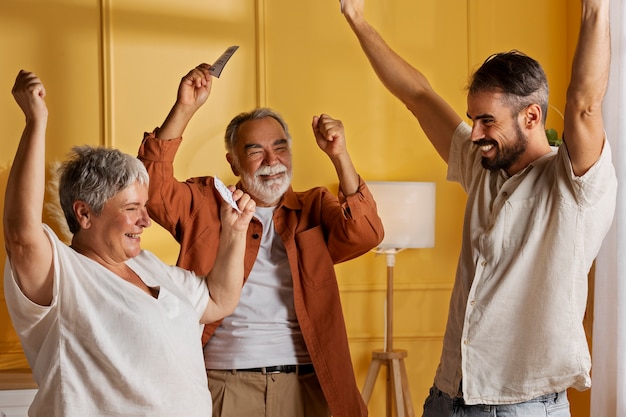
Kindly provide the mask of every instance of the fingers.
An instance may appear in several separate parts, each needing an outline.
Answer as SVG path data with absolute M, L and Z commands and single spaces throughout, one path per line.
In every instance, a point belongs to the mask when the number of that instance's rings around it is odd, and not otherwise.
M 248 194 L 243 192 L 242 190 L 236 189 L 232 186 L 228 186 L 229 190 L 234 190 L 232 196 L 232 201 L 223 200 L 221 204 L 221 224 L 223 228 L 227 228 L 234 231 L 245 232 L 254 213 L 256 208 L 256 203 Z M 230 204 L 234 201 L 238 208 L 235 208 Z
M 314 131 L 320 135 L 325 139 L 331 142 L 339 138 L 343 137 L 344 131 L 343 123 L 339 120 L 334 119 L 326 114 L 321 114 L 319 117 L 315 116 L 313 120 L 313 125 Z
M 46 93 L 42 81 L 33 73 L 21 69 L 16 78 L 15 84 L 12 89 L 12 93 L 15 95 L 20 93 L 25 92 L 33 96 L 44 98 Z
M 254 214 L 256 207 L 255 201 L 247 194 L 240 190 L 234 190 L 232 197 L 239 209 L 238 211 L 225 201 L 222 202 L 221 213 L 221 221 L 222 227 L 237 233 L 245 233 Z M 231 185 L 229 189 L 233 188 Z
M 363 14 L 364 4 L 364 0 L 340 0 L 341 11 L 345 17 L 349 20 L 354 21 L 358 19 L 362 18 Z
M 181 80 L 178 91 L 176 104 L 182 106 L 190 108 L 194 111 L 204 104 L 208 98 L 210 94 L 212 83 L 212 75 L 210 74 L 211 66 L 205 63 L 202 63 L 188 72 Z
M 186 83 L 197 88 L 205 86 L 211 81 L 211 76 L 210 72 L 211 66 L 205 63 L 202 63 L 190 71 L 182 78 L 182 82 Z
M 26 116 L 28 120 L 44 120 L 43 118 L 47 116 L 47 107 L 44 99 L 46 95 L 46 91 L 41 81 L 34 73 L 22 70 L 17 75 L 12 91 L 15 100 Z
M 233 195 L 233 200 L 238 203 L 236 204 L 243 213 L 249 212 L 254 213 L 256 206 L 256 202 L 252 199 L 250 195 L 246 193 L 239 189 L 235 189 L 233 186 L 229 186 L 229 189 L 234 188 Z
M 318 138 L 322 136 L 320 132 L 319 131 L 319 121 L 320 117 L 318 116 L 313 116 L 312 125 L 313 132 L 316 138 Z

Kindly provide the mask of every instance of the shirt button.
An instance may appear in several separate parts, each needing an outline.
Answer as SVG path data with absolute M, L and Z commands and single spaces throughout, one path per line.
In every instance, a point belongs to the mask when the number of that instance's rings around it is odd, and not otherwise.
M 471 306 L 475 306 L 476 304 L 476 300 L 471 300 L 470 304 Z
M 259 234 L 255 233 L 252 235 L 253 240 L 254 239 L 258 239 L 259 238 Z
M 487 262 L 486 261 L 482 261 L 481 264 L 481 266 L 485 267 L 486 265 L 487 267 Z
M 462 342 L 466 345 L 470 345 L 468 344 L 470 343 L 468 339 L 466 339 Z
M 504 191 L 503 190 L 502 194 L 504 197 L 508 196 L 508 192 Z

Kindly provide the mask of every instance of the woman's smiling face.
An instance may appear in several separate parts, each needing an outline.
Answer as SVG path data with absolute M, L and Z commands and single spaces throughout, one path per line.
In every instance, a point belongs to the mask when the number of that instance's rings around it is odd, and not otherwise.
M 150 226 L 151 222 L 147 212 L 146 206 L 148 198 L 148 185 L 136 182 L 117 193 L 105 203 L 101 213 L 92 217 L 88 231 L 91 241 L 91 250 L 97 256 L 108 263 L 116 263 L 123 262 L 138 255 L 141 249 L 140 245 L 142 229 Z

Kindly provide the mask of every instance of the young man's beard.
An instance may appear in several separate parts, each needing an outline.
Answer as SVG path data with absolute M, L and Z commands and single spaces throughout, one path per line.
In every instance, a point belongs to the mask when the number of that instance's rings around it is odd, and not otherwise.
M 482 142 L 483 145 L 489 143 L 493 144 L 496 149 L 495 156 L 491 159 L 483 157 L 481 161 L 483 168 L 493 171 L 502 170 L 508 170 L 526 150 L 528 142 L 528 138 L 517 123 L 515 123 L 516 137 L 514 142 L 506 146 L 501 146 L 496 141 L 488 140 Z M 481 142 L 476 143 L 480 146 Z

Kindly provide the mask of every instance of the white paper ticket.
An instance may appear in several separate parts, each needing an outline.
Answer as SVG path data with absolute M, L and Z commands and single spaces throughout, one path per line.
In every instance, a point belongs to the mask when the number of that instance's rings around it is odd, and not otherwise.
M 228 61 L 238 48 L 240 46 L 230 46 L 211 66 L 210 74 L 215 77 L 219 78 L 222 71 L 224 67 Z
M 214 183 L 215 187 L 224 200 L 240 213 L 241 211 L 232 197 L 232 193 L 220 179 L 216 175 L 214 178 Z

